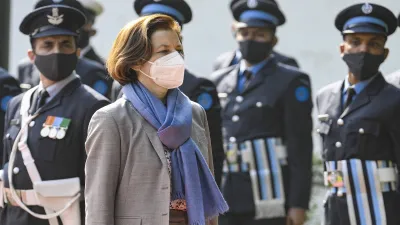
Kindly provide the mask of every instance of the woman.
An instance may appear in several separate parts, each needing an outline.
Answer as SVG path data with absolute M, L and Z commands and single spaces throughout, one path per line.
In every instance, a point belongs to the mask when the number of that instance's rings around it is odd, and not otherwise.
M 170 17 L 158 14 L 140 18 L 126 25 L 120 32 L 113 45 L 107 64 L 110 75 L 123 86 L 124 97 L 109 106 L 97 111 L 90 122 L 86 147 L 88 157 L 86 167 L 86 225 L 138 225 L 142 224 L 155 225 L 195 225 L 216 224 L 215 216 L 227 211 L 228 207 L 219 190 L 212 176 L 212 156 L 208 126 L 205 111 L 197 104 L 192 102 L 176 88 L 183 83 L 184 64 L 179 25 Z

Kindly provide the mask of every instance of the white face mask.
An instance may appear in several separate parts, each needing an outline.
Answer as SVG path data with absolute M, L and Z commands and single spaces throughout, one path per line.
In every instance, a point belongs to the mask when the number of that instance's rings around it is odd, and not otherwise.
M 165 88 L 170 89 L 176 88 L 182 85 L 184 77 L 185 66 L 183 57 L 176 51 L 175 51 L 152 62 L 148 61 L 148 63 L 152 64 L 150 69 L 150 73 L 149 75 L 140 70 L 139 71 L 148 77 L 154 80 L 155 83 L 160 86 Z

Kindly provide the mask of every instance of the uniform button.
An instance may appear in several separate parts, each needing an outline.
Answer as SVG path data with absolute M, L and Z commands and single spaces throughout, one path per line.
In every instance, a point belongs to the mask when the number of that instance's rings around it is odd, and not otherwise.
M 8 132 L 6 135 L 7 140 L 8 139 L 10 139 L 10 134 Z
M 320 129 L 315 130 L 318 132 L 316 133 L 320 133 Z
M 31 121 L 29 124 L 30 127 L 33 127 L 35 125 L 35 121 Z
M 229 140 L 230 142 L 235 143 L 236 142 L 236 138 L 234 137 L 230 137 Z
M 337 122 L 338 125 L 340 126 L 344 125 L 344 123 L 343 119 L 339 119 Z
M 17 167 L 13 168 L 13 172 L 14 174 L 18 174 L 20 170 L 18 169 L 20 168 Z
M 342 147 L 342 143 L 341 142 L 337 142 L 336 141 L 335 146 L 338 148 Z
M 262 107 L 262 102 L 257 102 L 256 105 L 258 108 Z
M 236 102 L 240 103 L 245 99 L 241 96 L 237 96 L 236 98 Z
M 239 116 L 238 115 L 234 115 L 232 118 L 232 121 L 235 122 L 239 121 Z
M 365 132 L 363 128 L 360 128 L 359 131 L 360 134 L 364 134 L 364 132 Z

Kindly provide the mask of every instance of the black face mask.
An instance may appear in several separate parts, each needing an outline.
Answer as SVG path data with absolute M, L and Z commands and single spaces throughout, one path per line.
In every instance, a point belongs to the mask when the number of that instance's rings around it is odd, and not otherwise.
M 89 32 L 88 32 L 84 30 L 80 30 L 80 34 L 78 40 L 78 47 L 80 48 L 84 48 L 89 45 L 89 41 L 90 37 Z
M 345 61 L 348 66 L 349 70 L 358 80 L 363 81 L 361 80 L 366 80 L 377 74 L 380 66 L 383 62 L 385 58 L 384 54 L 378 55 L 374 55 L 369 53 L 363 52 L 358 53 L 345 54 L 342 59 Z
M 250 40 L 245 40 L 247 41 L 243 41 L 239 42 L 239 47 L 242 54 L 243 59 L 247 60 L 248 62 L 252 64 L 256 64 L 260 62 L 268 57 L 272 50 L 273 46 L 271 42 L 261 42 Z
M 44 76 L 50 80 L 54 81 L 58 81 L 62 80 L 70 75 L 75 70 L 78 59 L 76 53 L 69 54 L 55 53 L 56 54 L 44 55 L 36 55 L 35 64 L 38 69 Z

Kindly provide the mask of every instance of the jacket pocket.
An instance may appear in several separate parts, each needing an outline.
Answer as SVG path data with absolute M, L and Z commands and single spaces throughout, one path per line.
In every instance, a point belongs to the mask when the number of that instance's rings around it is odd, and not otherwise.
M 379 148 L 378 139 L 380 133 L 381 127 L 379 123 L 374 121 L 362 120 L 350 125 L 349 126 L 349 132 L 348 139 L 346 143 L 348 147 L 353 147 L 353 146 L 357 148 L 359 152 L 366 152 L 364 151 L 370 152 L 367 150 L 371 149 L 371 150 Z
M 121 216 L 117 217 L 116 217 L 115 221 L 115 225 L 142 225 L 142 219 L 140 217 L 136 217 Z

